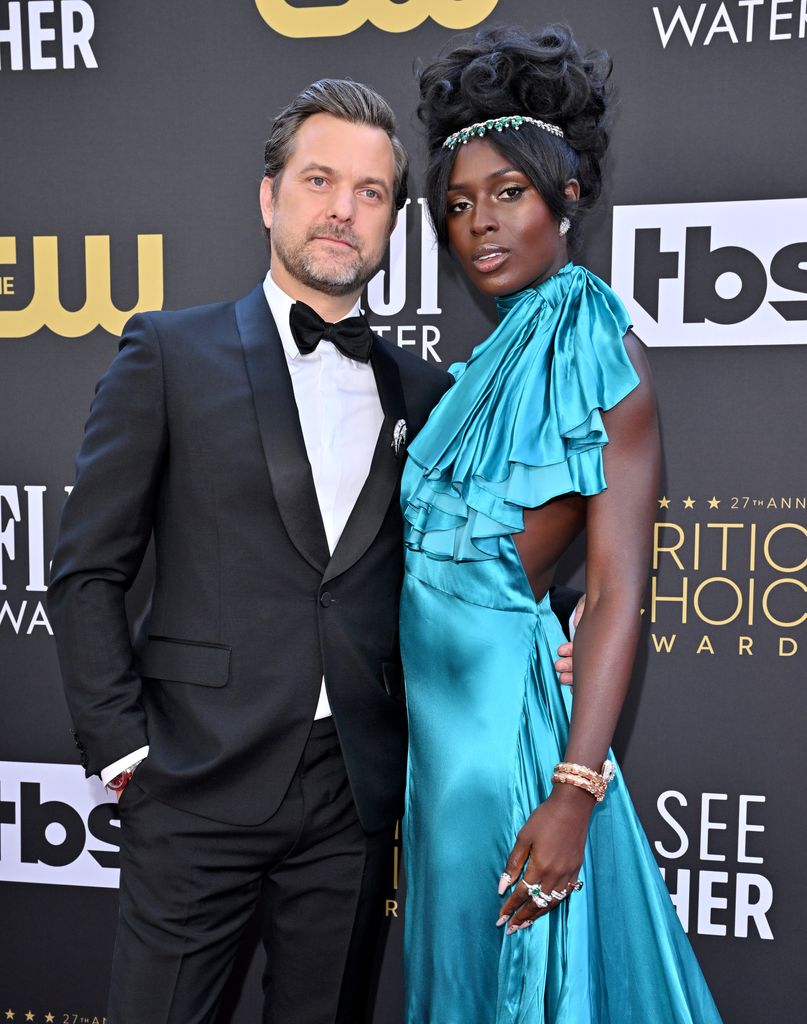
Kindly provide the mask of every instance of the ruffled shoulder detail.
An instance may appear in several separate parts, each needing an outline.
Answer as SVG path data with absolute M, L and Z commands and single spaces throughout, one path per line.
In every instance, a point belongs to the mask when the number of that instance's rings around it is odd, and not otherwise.
M 494 332 L 474 350 L 468 362 L 450 367 L 457 381 L 440 402 L 409 449 L 402 498 L 405 546 L 436 558 L 463 561 L 498 557 L 501 538 L 523 530 L 523 509 L 540 506 L 558 495 L 574 492 L 589 496 L 605 489 L 601 450 L 608 440 L 600 412 L 614 407 L 640 383 L 625 350 L 623 337 L 631 323 L 624 305 L 605 283 L 584 268 L 568 264 L 546 282 L 499 301 L 501 320 Z

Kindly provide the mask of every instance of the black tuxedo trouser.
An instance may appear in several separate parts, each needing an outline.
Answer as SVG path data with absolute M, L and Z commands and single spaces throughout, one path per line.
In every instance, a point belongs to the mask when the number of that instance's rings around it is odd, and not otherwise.
M 232 826 L 190 814 L 152 799 L 132 780 L 121 798 L 121 867 L 120 916 L 113 960 L 109 1024 L 212 1024 L 245 927 L 260 903 L 267 963 L 264 979 L 264 1024 L 363 1024 L 371 1019 L 373 970 L 386 936 L 383 896 L 391 881 L 393 831 L 368 837 L 359 824 L 332 720 L 316 721 L 293 780 L 278 812 L 259 826 Z

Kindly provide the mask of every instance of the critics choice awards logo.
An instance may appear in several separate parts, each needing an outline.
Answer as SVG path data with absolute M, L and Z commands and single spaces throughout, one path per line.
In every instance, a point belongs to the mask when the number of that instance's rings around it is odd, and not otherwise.
M 613 216 L 612 283 L 629 308 L 636 333 L 648 346 L 687 346 L 807 344 L 807 198 L 737 202 L 627 206 L 615 207 Z
M 798 655 L 807 617 L 807 527 L 803 524 L 806 496 L 786 497 L 739 495 L 704 499 L 690 494 L 682 498 L 665 495 L 659 499 L 660 520 L 655 524 L 652 573 L 644 614 L 649 626 L 650 651 L 658 656 L 677 654 L 755 656 L 791 659 Z

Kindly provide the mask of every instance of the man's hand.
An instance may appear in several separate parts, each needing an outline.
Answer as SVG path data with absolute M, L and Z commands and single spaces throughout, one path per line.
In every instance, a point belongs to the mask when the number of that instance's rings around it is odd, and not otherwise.
M 554 666 L 559 675 L 559 681 L 564 685 L 573 686 L 573 640 L 560 645 L 558 649 L 558 659 Z M 576 630 L 581 620 L 585 607 L 586 598 L 584 594 L 579 600 L 572 617 L 572 627 Z

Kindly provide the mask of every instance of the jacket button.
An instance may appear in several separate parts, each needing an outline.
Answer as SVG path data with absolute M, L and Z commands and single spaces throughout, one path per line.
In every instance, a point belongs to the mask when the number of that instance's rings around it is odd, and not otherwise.
M 326 592 L 321 595 L 319 600 L 322 607 L 327 608 L 333 603 L 334 599 L 329 592 Z

